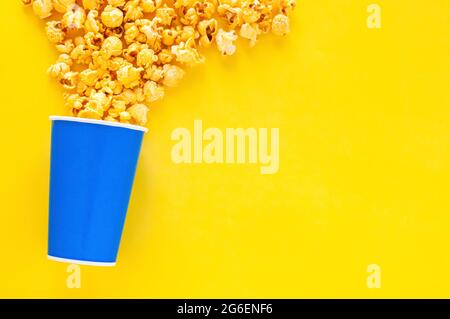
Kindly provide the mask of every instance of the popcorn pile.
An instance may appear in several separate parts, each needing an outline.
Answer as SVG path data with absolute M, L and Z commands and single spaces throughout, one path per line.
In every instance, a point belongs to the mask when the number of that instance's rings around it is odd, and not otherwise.
M 183 67 L 202 63 L 205 59 L 199 52 L 200 47 L 210 47 L 213 43 L 223 55 L 232 55 L 236 49 L 235 42 L 239 35 L 249 41 L 252 47 L 260 34 L 271 32 L 277 35 L 286 35 L 289 31 L 289 15 L 295 6 L 295 0 L 21 0 L 24 4 L 31 5 L 33 10 L 41 19 L 53 18 L 46 23 L 46 33 L 50 41 L 55 44 L 60 54 L 55 64 L 50 67 L 48 71 L 66 89 L 65 100 L 73 116 L 141 125 L 146 125 L 148 106 L 164 96 L 164 87 L 175 87 L 184 75 Z

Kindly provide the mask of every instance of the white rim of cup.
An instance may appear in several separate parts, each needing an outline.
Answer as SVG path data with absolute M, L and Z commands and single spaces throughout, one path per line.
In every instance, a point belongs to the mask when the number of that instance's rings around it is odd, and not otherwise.
M 75 117 L 67 116 L 49 116 L 50 120 L 54 121 L 58 120 L 65 121 L 79 122 L 83 123 L 94 124 L 110 126 L 117 127 L 126 128 L 134 130 L 143 131 L 145 134 L 148 130 L 148 129 L 142 126 L 130 124 L 116 122 L 100 120 Z
M 111 267 L 116 265 L 116 263 L 114 262 L 98 262 L 82 260 L 71 259 L 58 257 L 47 255 L 47 258 L 54 261 L 66 263 L 76 264 L 94 266 Z

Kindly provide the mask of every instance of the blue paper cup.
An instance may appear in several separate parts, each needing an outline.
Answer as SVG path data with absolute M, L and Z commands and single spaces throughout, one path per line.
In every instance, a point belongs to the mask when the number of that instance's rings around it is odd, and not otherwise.
M 73 263 L 102 266 L 115 266 L 122 232 L 143 137 L 146 129 L 140 126 L 111 122 L 70 117 L 51 116 L 52 124 L 49 214 L 48 259 Z

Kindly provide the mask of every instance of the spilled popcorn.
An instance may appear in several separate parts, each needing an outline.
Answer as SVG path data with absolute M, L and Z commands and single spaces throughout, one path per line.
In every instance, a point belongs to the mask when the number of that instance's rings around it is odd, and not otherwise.
M 239 36 L 248 40 L 251 46 L 255 45 L 259 35 L 270 32 L 281 36 L 289 33 L 289 15 L 295 6 L 295 0 L 122 0 L 21 0 L 26 5 L 30 5 L 37 16 L 43 19 L 52 19 L 46 23 L 46 33 L 49 40 L 56 45 L 56 49 L 60 54 L 56 62 L 49 68 L 48 73 L 66 89 L 65 100 L 73 116 L 141 125 L 147 124 L 147 114 L 150 104 L 164 97 L 164 88 L 177 86 L 184 75 L 184 68 L 204 62 L 204 57 L 199 53 L 200 48 L 215 45 L 223 55 L 233 55 L 236 50 L 235 42 Z

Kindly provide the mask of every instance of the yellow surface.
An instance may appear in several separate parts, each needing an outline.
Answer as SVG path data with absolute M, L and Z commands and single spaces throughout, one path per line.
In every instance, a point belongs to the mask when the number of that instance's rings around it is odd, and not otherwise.
M 117 267 L 113 268 L 82 267 L 81 289 L 66 288 L 67 265 L 46 260 L 50 123 L 49 114 L 65 115 L 61 91 L 46 75 L 46 69 L 57 55 L 43 33 L 43 24 L 16 0 L 3 1 L 0 13 L 1 51 L 0 55 L 1 147 L 0 297 L 450 297 L 450 91 L 450 2 L 446 0 L 423 1 L 389 0 L 378 1 L 382 9 L 382 29 L 368 29 L 366 25 L 368 0 L 301 0 L 292 19 L 292 33 L 283 39 L 265 35 L 252 50 L 241 42 L 236 56 L 223 58 L 214 52 L 207 52 L 207 63 L 189 71 L 180 87 L 169 91 L 163 102 L 154 105 L 140 160 Z M 280 129 L 280 171 L 274 175 L 261 175 L 256 165 L 175 165 L 171 159 L 171 131 L 178 127 L 193 128 L 193 119 L 202 119 L 204 127 L 274 127 Z M 382 286 L 378 289 L 367 289 L 367 266 L 372 263 L 380 265 Z

